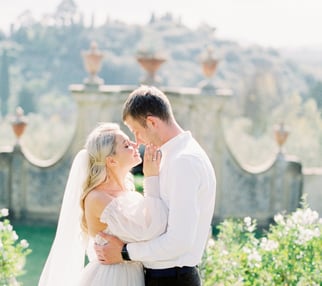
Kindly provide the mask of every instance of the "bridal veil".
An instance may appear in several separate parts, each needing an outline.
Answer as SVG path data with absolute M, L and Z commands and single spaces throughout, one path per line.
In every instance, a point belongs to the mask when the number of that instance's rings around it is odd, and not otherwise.
M 40 278 L 38 286 L 50 286 L 67 285 L 71 286 L 76 285 L 81 275 L 81 272 L 84 267 L 85 259 L 85 242 L 82 236 L 82 232 L 80 224 L 81 211 L 80 204 L 80 199 L 82 192 L 82 186 L 87 176 L 88 164 L 88 153 L 84 148 L 75 156 L 69 175 L 66 186 L 61 209 L 58 222 L 55 238 Z

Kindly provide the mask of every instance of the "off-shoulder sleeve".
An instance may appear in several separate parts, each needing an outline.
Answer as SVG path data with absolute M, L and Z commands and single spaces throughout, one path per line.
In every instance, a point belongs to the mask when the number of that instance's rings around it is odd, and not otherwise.
M 126 192 L 112 201 L 104 210 L 101 216 L 101 221 L 107 224 L 109 232 L 126 242 L 149 240 L 165 232 L 165 230 L 167 223 L 167 209 L 159 195 L 159 184 L 158 177 L 149 177 L 144 180 L 144 196 L 138 192 L 132 191 Z

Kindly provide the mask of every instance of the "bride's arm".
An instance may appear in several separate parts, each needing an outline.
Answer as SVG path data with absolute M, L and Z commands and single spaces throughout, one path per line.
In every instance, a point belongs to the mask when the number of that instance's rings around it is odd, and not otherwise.
M 106 229 L 107 225 L 107 224 L 103 222 L 102 223 L 100 219 L 103 211 L 109 204 L 112 200 L 111 196 L 107 196 L 101 192 L 94 190 L 89 193 L 85 199 L 85 209 L 84 207 L 86 221 L 89 235 L 92 237 L 95 237 L 97 233 Z
M 159 182 L 159 167 L 161 159 L 161 153 L 153 146 L 147 146 L 144 157 L 144 196 L 136 192 L 132 192 L 113 201 L 111 207 L 107 207 L 104 211 L 106 213 L 102 214 L 112 233 L 120 238 L 124 241 L 139 241 L 151 239 L 158 236 L 164 232 L 167 224 L 167 217 L 168 211 L 164 203 L 160 197 Z

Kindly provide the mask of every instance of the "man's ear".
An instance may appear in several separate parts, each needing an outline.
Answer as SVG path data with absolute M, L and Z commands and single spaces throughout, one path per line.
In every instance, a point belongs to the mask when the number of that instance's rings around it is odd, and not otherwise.
M 146 125 L 147 123 L 148 127 L 154 127 L 154 128 L 158 126 L 158 121 L 159 119 L 157 117 L 153 116 L 147 116 L 146 121 Z

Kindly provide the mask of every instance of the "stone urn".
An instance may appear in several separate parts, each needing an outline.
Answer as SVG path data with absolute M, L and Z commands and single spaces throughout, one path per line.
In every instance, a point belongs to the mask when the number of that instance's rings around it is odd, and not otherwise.
M 24 111 L 21 107 L 17 107 L 16 110 L 15 115 L 12 120 L 11 123 L 13 131 L 17 139 L 16 145 L 19 145 L 20 143 L 20 138 L 23 134 L 27 125 L 27 121 L 25 116 L 24 115 Z
M 136 58 L 138 62 L 141 66 L 146 72 L 146 76 L 142 79 L 140 83 L 142 84 L 151 85 L 160 85 L 161 81 L 161 78 L 156 75 L 157 72 L 162 64 L 166 61 L 165 57 L 158 53 L 153 51 L 149 51 L 145 50 L 147 51 L 139 51 L 137 54 Z
M 214 93 L 215 91 L 215 85 L 211 82 L 212 78 L 216 71 L 219 60 L 214 56 L 214 51 L 213 47 L 209 46 L 208 46 L 205 52 L 201 54 L 200 59 L 201 57 L 201 63 L 202 71 L 206 79 L 201 82 L 199 86 L 205 93 Z
M 279 153 L 281 154 L 284 152 L 283 147 L 289 135 L 289 130 L 285 125 L 284 123 L 280 123 L 280 124 L 275 125 L 274 131 L 275 139 L 279 148 Z
M 102 61 L 104 57 L 103 53 L 102 52 L 98 50 L 98 47 L 96 42 L 92 42 L 88 51 L 83 51 L 82 54 L 84 65 L 85 68 L 89 75 L 89 77 L 83 82 L 88 85 L 100 85 L 104 83 L 103 79 L 97 76 L 97 75 L 101 68 Z

